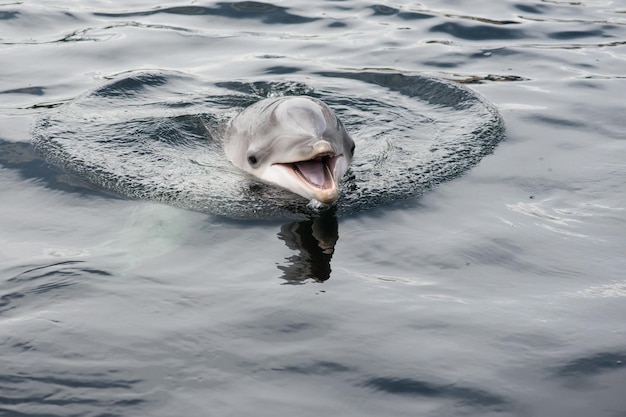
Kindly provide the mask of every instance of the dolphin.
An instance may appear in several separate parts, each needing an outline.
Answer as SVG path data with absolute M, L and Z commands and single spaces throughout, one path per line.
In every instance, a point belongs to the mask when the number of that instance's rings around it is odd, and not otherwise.
M 347 170 L 353 158 L 355 146 L 354 142 L 337 116 L 326 104 L 319 100 L 308 96 L 286 96 L 264 99 L 248 107 L 232 119 L 226 131 L 224 148 L 227 157 L 232 164 L 262 181 L 291 191 L 307 199 L 325 204 L 330 204 L 336 201 L 339 195 L 338 183 Z

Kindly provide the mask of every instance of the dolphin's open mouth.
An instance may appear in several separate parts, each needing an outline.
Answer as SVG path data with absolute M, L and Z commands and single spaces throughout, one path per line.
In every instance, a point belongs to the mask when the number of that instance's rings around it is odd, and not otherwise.
M 265 180 L 271 183 L 279 185 L 307 198 L 316 200 L 325 204 L 329 204 L 337 200 L 339 191 L 335 173 L 337 165 L 343 156 L 330 153 L 319 153 L 310 159 L 300 161 L 272 164 L 276 169 L 267 169 L 264 175 Z
M 312 155 L 310 159 L 305 160 L 277 163 L 273 163 L 270 169 L 266 169 L 263 178 L 269 182 L 290 190 L 302 196 L 325 204 L 329 204 L 337 200 L 339 192 L 338 181 L 335 177 L 337 169 L 341 164 L 344 158 L 342 154 L 336 154 L 330 150 L 324 149 Z M 329 148 L 329 145 L 325 146 L 319 145 L 318 148 Z
M 336 186 L 333 174 L 335 157 L 325 155 L 323 156 L 318 156 L 310 160 L 296 162 L 289 164 L 293 170 L 300 179 L 313 186 L 323 190 L 332 188 Z

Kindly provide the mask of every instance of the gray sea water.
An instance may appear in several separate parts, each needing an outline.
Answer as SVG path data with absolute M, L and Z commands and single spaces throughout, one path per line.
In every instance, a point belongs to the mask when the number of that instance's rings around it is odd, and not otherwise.
M 184 2 L 74 2 L 65 0 L 0 3 L 0 416 L 524 416 L 626 416 L 626 163 L 626 3 L 608 0 L 567 1 L 377 2 L 360 1 Z M 304 79 L 315 85 L 321 71 L 377 72 L 442 78 L 465 84 L 499 109 L 506 126 L 506 138 L 471 170 L 419 196 L 337 218 L 337 223 L 240 221 L 150 201 L 129 199 L 99 189 L 46 163 L 30 146 L 35 120 L 120 75 L 138 70 L 183 72 L 197 78 L 255 82 L 263 77 Z M 321 242 L 329 242 L 335 251 L 320 250 Z M 358 97 L 381 94 L 363 88 Z

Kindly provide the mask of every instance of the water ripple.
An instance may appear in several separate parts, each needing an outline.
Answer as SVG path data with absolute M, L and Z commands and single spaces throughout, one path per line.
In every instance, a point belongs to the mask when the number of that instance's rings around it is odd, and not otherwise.
M 621 349 L 616 351 L 610 351 L 593 353 L 582 357 L 571 359 L 565 362 L 561 365 L 552 369 L 553 376 L 563 381 L 566 386 L 578 386 L 592 383 L 591 378 L 611 372 L 620 372 L 624 373 L 626 370 L 626 352 Z
M 145 11 L 125 12 L 112 13 L 106 12 L 96 12 L 93 16 L 106 17 L 133 17 L 148 16 L 158 14 L 169 14 L 189 16 L 207 15 L 223 17 L 233 19 L 255 19 L 267 24 L 299 24 L 312 22 L 319 19 L 300 16 L 289 12 L 287 8 L 273 5 L 268 3 L 245 1 L 244 2 L 224 3 L 217 3 L 214 7 L 204 6 L 182 6 L 159 8 Z
M 67 288 L 73 288 L 86 278 L 95 276 L 106 277 L 111 276 L 108 272 L 85 266 L 83 261 L 66 261 L 29 268 L 0 283 L 0 315 L 17 307 L 29 304 L 35 301 L 45 304 L 49 303 L 51 299 L 62 295 L 67 296 Z
M 447 22 L 433 26 L 429 30 L 429 32 L 437 32 L 446 33 L 457 38 L 467 40 L 493 40 L 516 39 L 527 39 L 532 37 L 523 30 L 519 29 L 503 28 L 484 25 L 466 25 L 455 22 Z
M 19 18 L 20 12 L 16 11 L 0 11 L 0 20 L 10 20 Z
M 433 18 L 434 16 L 431 14 L 416 12 L 410 12 L 402 11 L 398 9 L 388 6 L 382 5 L 373 5 L 368 7 L 374 11 L 373 16 L 388 16 L 393 15 L 398 17 L 404 20 L 420 20 Z
M 287 366 L 279 368 L 274 368 L 274 370 L 279 371 L 290 372 L 307 375 L 326 375 L 354 371 L 351 367 L 346 366 L 336 362 L 318 361 L 312 364 Z
M 143 404 L 144 400 L 131 391 L 140 380 L 134 379 L 115 379 L 114 371 L 99 373 L 88 373 L 56 372 L 53 376 L 44 371 L 37 373 L 9 371 L 0 376 L 0 414 L 8 416 L 44 416 L 92 415 L 93 409 L 105 407 L 109 409 L 118 408 L 128 412 L 131 407 Z M 103 392 L 108 392 L 108 397 L 101 396 Z M 44 409 L 46 414 L 40 414 Z M 112 393 L 115 397 L 111 398 Z
M 316 79 L 351 85 L 351 92 L 318 84 L 316 88 L 296 81 L 217 82 L 216 86 L 231 88 L 235 91 L 213 90 L 202 80 L 179 73 L 161 71 L 157 72 L 141 72 L 118 79 L 84 96 L 59 112 L 48 114 L 34 130 L 36 146 L 48 159 L 87 180 L 132 198 L 151 199 L 197 210 L 241 218 L 295 216 L 307 212 L 306 201 L 294 199 L 277 189 L 251 183 L 246 176 L 238 175 L 223 155 L 219 134 L 227 120 L 242 107 L 259 100 L 258 90 L 275 96 L 289 94 L 295 89 L 309 91 L 335 109 L 348 130 L 356 138 L 359 154 L 342 186 L 351 191 L 343 194 L 337 205 L 338 214 L 348 214 L 418 195 L 463 173 L 492 151 L 503 137 L 504 125 L 497 111 L 472 91 L 443 80 L 395 73 L 317 71 Z M 294 66 L 272 65 L 258 72 L 281 75 L 300 70 Z M 354 93 L 364 88 L 377 92 L 373 97 L 364 97 Z M 198 85 L 203 86 L 200 95 L 187 94 L 181 103 L 180 91 L 200 91 Z M 136 165 L 137 154 L 142 154 L 141 165 Z M 119 112 L 121 108 L 132 108 L 132 112 Z M 374 130 L 366 121 L 376 121 Z M 247 92 L 247 96 L 238 95 L 234 92 Z
M 476 388 L 458 386 L 455 384 L 437 384 L 426 381 L 409 378 L 387 377 L 374 377 L 361 382 L 361 386 L 384 392 L 391 394 L 423 397 L 446 398 L 454 400 L 467 405 L 484 407 L 511 408 L 511 401 L 506 397 Z

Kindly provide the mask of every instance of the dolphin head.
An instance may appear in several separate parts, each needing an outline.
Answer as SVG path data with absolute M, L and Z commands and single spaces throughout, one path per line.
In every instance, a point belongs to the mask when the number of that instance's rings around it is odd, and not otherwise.
M 289 190 L 308 199 L 328 204 L 337 200 L 339 193 L 338 184 L 352 160 L 355 144 L 336 115 L 328 106 L 319 100 L 305 96 L 293 96 L 265 99 L 247 108 L 233 119 L 227 132 L 225 144 L 226 155 L 233 164 L 263 181 Z

